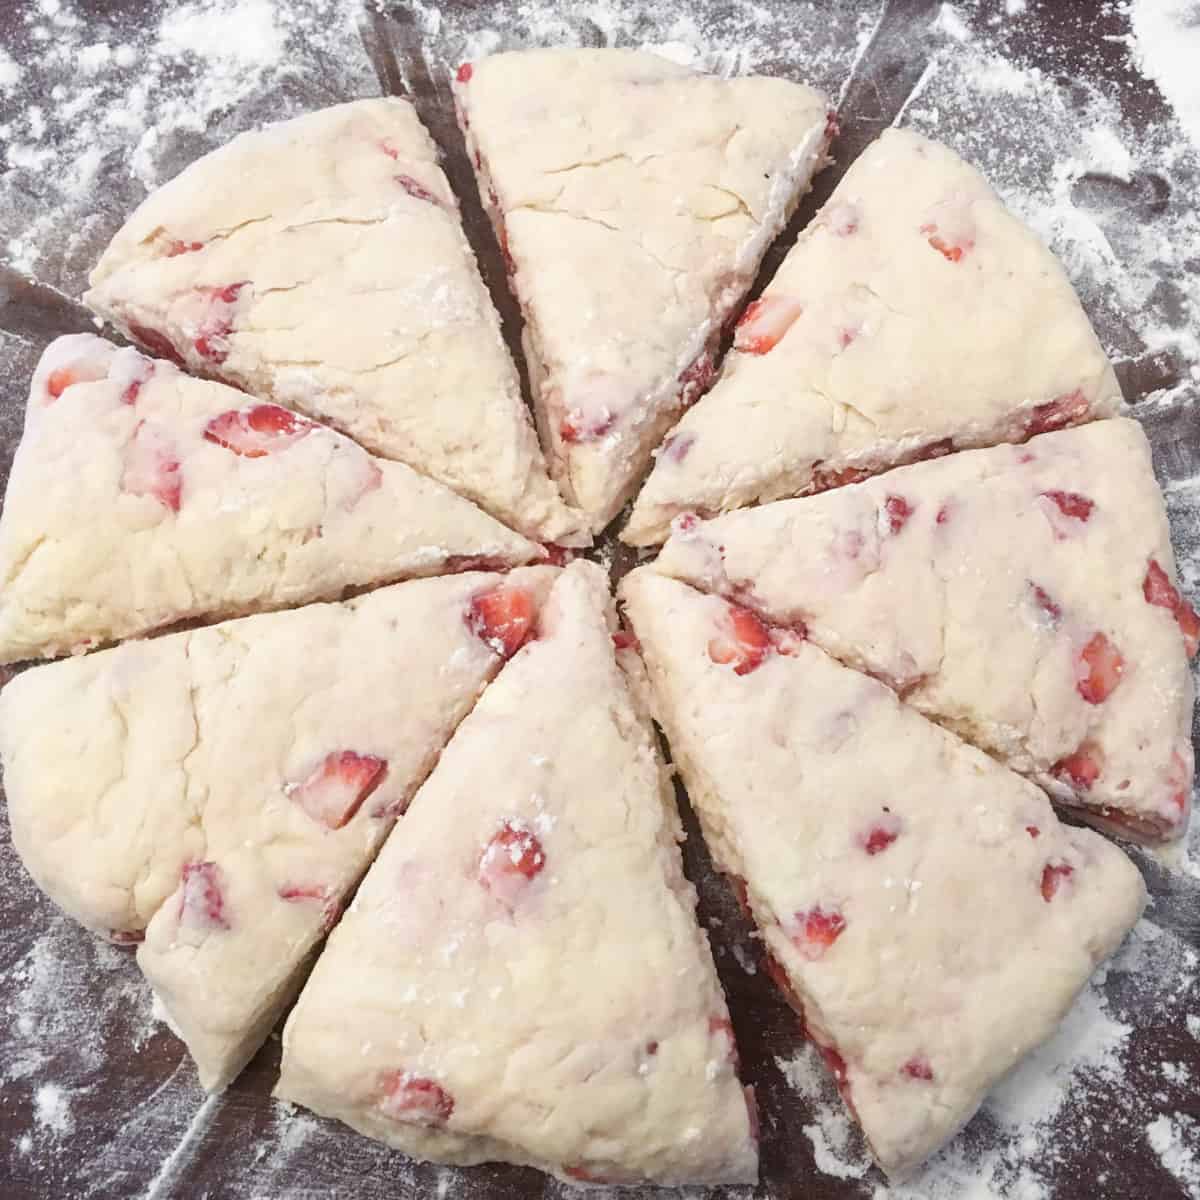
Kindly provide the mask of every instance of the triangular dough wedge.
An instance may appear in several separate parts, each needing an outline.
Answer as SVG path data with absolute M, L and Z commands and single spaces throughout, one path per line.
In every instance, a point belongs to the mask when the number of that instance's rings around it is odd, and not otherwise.
M 120 943 L 139 943 L 138 962 L 196 1061 L 203 1086 L 217 1089 L 232 1080 L 259 1047 L 302 982 L 307 961 L 394 822 L 483 687 L 531 628 L 556 570 L 546 567 L 409 582 L 342 604 L 258 616 L 122 647 L 25 672 L 0 693 L 0 742 L 14 843 L 34 879 L 71 917 Z
M 1145 892 L 1137 870 L 1118 849 L 1091 831 L 1062 826 L 1040 790 L 902 704 L 883 684 L 843 667 L 789 629 L 765 627 L 747 611 L 643 569 L 624 579 L 621 593 L 648 666 L 653 702 L 718 866 L 741 884 L 764 939 L 772 972 L 802 1016 L 880 1164 L 891 1175 L 905 1175 L 968 1121 L 996 1080 L 1052 1032 L 1097 964 L 1113 951 L 1140 914 Z
M 339 433 L 215 382 L 192 379 L 167 362 L 151 360 L 90 335 L 73 335 L 52 343 L 37 368 L 0 521 L 0 662 L 75 652 L 188 619 L 215 618 L 340 596 L 349 588 L 480 565 L 501 567 L 538 560 L 544 551 L 453 492 L 398 463 L 377 459 Z
M 533 539 L 579 543 L 581 518 L 567 509 L 550 479 L 495 312 L 459 223 L 458 205 L 437 162 L 437 151 L 408 102 L 391 97 L 339 105 L 235 138 L 231 143 L 203 157 L 146 199 L 115 237 L 93 272 L 85 303 L 147 349 L 338 428 L 380 456 L 398 460 L 444 483 Z
M 1112 420 L 1045 435 L 1021 447 L 1002 446 L 906 467 L 860 485 L 805 499 L 781 502 L 703 522 L 680 520 L 654 569 L 743 602 L 773 621 L 805 625 L 812 639 L 836 657 L 887 682 L 910 703 L 1040 784 L 1087 821 L 1140 841 L 1169 841 L 1187 828 L 1193 770 L 1191 731 L 1193 695 L 1188 659 L 1200 641 L 1200 620 L 1178 593 L 1167 521 L 1144 433 L 1134 420 Z
M 751 284 L 766 250 L 822 165 L 834 128 L 825 96 L 781 79 L 758 77 L 723 79 L 702 75 L 649 53 L 619 49 L 544 49 L 495 55 L 460 68 L 456 84 L 460 121 L 477 169 L 480 191 L 497 229 L 525 320 L 524 340 L 542 437 L 555 479 L 599 531 L 616 515 L 649 467 L 652 452 L 684 407 L 708 388 L 721 329 Z
M 599 567 L 579 562 L 562 573 L 547 602 L 539 635 L 512 660 L 460 728 L 370 873 L 314 970 L 286 1026 L 279 1094 L 420 1158 L 456 1163 L 498 1160 L 529 1164 L 566 1179 L 599 1182 L 749 1182 L 757 1174 L 753 1103 L 738 1081 L 731 1026 L 706 939 L 694 920 L 695 895 L 681 871 L 679 822 L 649 721 L 634 707 L 610 637 L 616 627 L 606 579 Z
M 824 490 L 906 463 L 960 449 L 1011 441 L 1115 413 L 1120 404 L 1120 387 L 1061 266 L 1036 237 L 1008 212 L 982 175 L 946 147 L 906 130 L 888 130 L 855 161 L 818 217 L 801 236 L 763 295 L 743 316 L 721 376 L 708 397 L 684 418 L 663 448 L 622 537 L 633 545 L 662 542 L 673 516 L 688 509 L 711 515 L 749 504 Z

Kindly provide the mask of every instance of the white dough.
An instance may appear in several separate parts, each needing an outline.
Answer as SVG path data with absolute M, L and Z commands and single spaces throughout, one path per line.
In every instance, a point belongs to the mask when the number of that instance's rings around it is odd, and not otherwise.
M 256 395 L 328 422 L 383 457 L 399 460 L 458 491 L 526 535 L 541 541 L 586 542 L 578 515 L 567 509 L 549 477 L 490 298 L 459 223 L 458 204 L 437 162 L 437 152 L 408 101 L 391 98 L 342 104 L 240 136 L 196 162 L 145 200 L 116 236 L 93 272 L 85 303 L 156 354 L 177 355 L 189 368 L 227 380 Z
M 825 96 L 782 79 L 759 77 L 721 79 L 696 73 L 648 53 L 622 49 L 543 49 L 494 55 L 461 68 L 455 90 L 462 128 L 474 158 L 480 189 L 510 263 L 511 283 L 526 319 L 525 344 L 540 426 L 554 476 L 598 532 L 612 519 L 641 479 L 664 432 L 708 385 L 721 327 L 751 284 L 763 256 L 826 159 L 832 129 Z
M 167 362 L 151 360 L 90 335 L 73 335 L 51 343 L 34 374 L 22 440 L 13 463 L 0 524 L 0 661 L 66 654 L 189 619 L 216 618 L 341 596 L 345 589 L 479 564 L 506 566 L 538 560 L 544 551 L 448 489 L 398 463 L 376 459 L 342 435 L 220 384 L 188 377 Z
M 349 602 L 255 616 L 28 670 L 0 692 L 0 744 L 14 845 L 36 882 L 62 909 L 89 928 L 123 943 L 138 942 L 138 962 L 195 1059 L 203 1086 L 217 1089 L 233 1078 L 261 1044 L 299 985 L 306 960 L 457 725 L 503 660 L 472 619 L 474 601 L 498 588 L 526 590 L 535 608 L 557 571 L 532 567 L 503 576 L 476 573 L 401 584 Z
M 1051 791 L 1085 819 L 1143 841 L 1177 838 L 1187 827 L 1193 769 L 1192 684 L 1181 623 L 1190 630 L 1193 653 L 1200 636 L 1200 620 L 1175 593 L 1180 616 L 1169 606 L 1175 573 L 1167 520 L 1144 433 L 1133 420 L 1111 420 L 1044 435 L 1026 444 L 973 451 L 900 469 L 859 485 L 804 499 L 783 501 L 704 522 L 680 520 L 653 569 L 738 600 L 773 620 L 806 626 L 812 639 L 834 656 L 889 683 L 910 703 Z
M 910 1171 L 968 1121 L 992 1085 L 1026 1053 L 1051 1034 L 1096 965 L 1113 951 L 1140 914 L 1145 892 L 1137 870 L 1120 851 L 1092 832 L 1062 826 L 1040 790 L 920 716 L 877 681 L 839 665 L 816 647 L 781 628 L 767 629 L 742 610 L 740 641 L 729 604 L 644 569 L 625 578 L 620 592 L 644 653 L 655 707 L 718 866 L 742 883 L 766 944 L 882 1168 L 896 1177 Z M 759 646 L 757 661 L 746 660 L 747 643 Z
M 960 449 L 1009 441 L 1116 412 L 1121 399 L 1118 383 L 1060 264 L 1033 234 L 1008 212 L 982 176 L 946 147 L 906 130 L 888 130 L 860 155 L 739 325 L 720 378 L 707 397 L 682 419 L 661 451 L 622 537 L 634 545 L 661 542 L 675 514 L 692 509 L 707 516 L 754 503 L 823 490 L 907 462 Z
M 749 1182 L 756 1176 L 757 1146 L 736 1065 L 728 1014 L 676 844 L 682 832 L 648 718 L 635 709 L 611 642 L 615 622 L 605 574 L 595 565 L 579 562 L 563 572 L 547 600 L 541 633 L 507 665 L 459 730 L 366 878 L 286 1023 L 279 1094 L 416 1156 L 456 1164 L 496 1159 L 531 1164 L 562 1178 L 585 1181 L 684 1183 Z

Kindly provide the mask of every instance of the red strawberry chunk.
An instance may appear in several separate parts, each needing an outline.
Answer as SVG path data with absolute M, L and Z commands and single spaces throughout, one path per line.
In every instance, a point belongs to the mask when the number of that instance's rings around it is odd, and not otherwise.
M 408 194 L 418 200 L 440 206 L 439 198 L 409 175 L 401 174 L 395 176 L 395 180 L 403 189 Z
M 1179 751 L 1172 752 L 1171 766 L 1168 775 L 1168 785 L 1171 789 L 1171 799 L 1182 815 L 1186 811 L 1192 788 L 1194 764 L 1191 754 L 1186 758 Z
M 609 433 L 617 421 L 615 414 L 605 411 L 587 417 L 578 410 L 573 410 L 561 420 L 559 431 L 563 441 L 573 444 L 599 440 Z
M 170 339 L 163 333 L 131 321 L 127 325 L 129 336 L 152 354 L 181 366 L 183 365 L 183 358 Z
M 1103 772 L 1103 754 L 1098 744 L 1089 740 L 1082 743 L 1075 751 L 1056 762 L 1051 768 L 1051 774 L 1081 791 L 1089 791 Z
M 868 469 L 851 466 L 839 468 L 824 468 L 814 464 L 812 491 L 818 492 L 857 483 L 869 478 L 871 473 Z
M 903 1074 L 912 1079 L 924 1081 L 932 1081 L 934 1076 L 932 1069 L 927 1059 L 923 1056 L 914 1056 L 905 1063 L 902 1069 Z
M 227 339 L 233 328 L 234 307 L 243 288 L 248 285 L 246 280 L 217 289 L 209 289 L 210 311 L 193 343 L 196 352 L 203 358 L 218 364 L 223 363 L 228 356 L 229 348 Z
M 230 926 L 224 900 L 221 871 L 217 863 L 210 861 L 200 862 L 189 862 L 183 866 L 181 881 L 181 893 L 178 921 L 181 926 L 194 929 L 217 929 L 228 930 Z
M 1087 399 L 1081 389 L 1072 392 L 1035 406 L 1027 416 L 1025 429 L 1028 437 L 1064 428 L 1075 423 L 1087 415 L 1089 407 Z
M 789 937 L 805 957 L 812 960 L 822 957 L 846 929 L 846 920 L 836 908 L 827 909 L 819 905 L 810 910 L 798 912 L 794 915 Z
M 473 66 L 470 61 L 461 63 L 456 72 L 456 80 L 461 83 L 465 83 L 469 82 L 473 74 Z
M 340 909 L 337 898 L 329 887 L 317 884 L 305 884 L 303 885 L 284 885 L 279 888 L 277 894 L 284 901 L 290 903 L 303 903 L 309 901 L 319 901 L 322 905 L 322 926 L 327 933 L 337 921 Z
M 927 235 L 928 244 L 951 263 L 959 263 L 966 252 L 972 248 L 973 243 L 970 239 L 964 238 L 956 241 L 941 236 L 936 225 L 928 223 L 920 226 L 920 232 Z
M 45 388 L 50 401 L 59 398 L 66 389 L 78 383 L 96 381 L 107 378 L 107 367 L 98 362 L 84 359 L 67 366 L 58 368 L 50 372 L 46 380 Z
M 524 588 L 501 585 L 472 598 L 466 618 L 468 628 L 494 651 L 506 659 L 512 657 L 533 634 L 536 620 L 536 607 L 533 595 Z
M 172 239 L 168 244 L 167 257 L 174 257 L 203 250 L 205 243 L 197 241 L 187 242 L 177 239 Z
M 750 673 L 763 663 L 771 648 L 771 640 L 769 631 L 763 622 L 751 611 L 739 605 L 729 604 L 726 608 L 731 631 L 712 638 L 708 644 L 708 655 L 713 662 L 722 665 L 733 665 L 734 673 L 740 676 Z
M 1031 838 L 1036 839 L 1040 836 L 1040 830 L 1038 826 L 1034 825 L 1028 825 L 1024 828 Z
M 478 878 L 484 888 L 503 903 L 513 906 L 532 880 L 544 869 L 546 857 L 539 839 L 533 832 L 510 821 L 506 821 L 489 841 L 481 854 L 478 867 Z
M 681 404 L 686 407 L 695 403 L 710 387 L 715 377 L 716 371 L 711 353 L 704 351 L 680 374 L 679 381 L 681 385 L 679 395 Z
M 1082 495 L 1058 490 L 1050 490 L 1040 494 L 1054 503 L 1064 516 L 1084 522 L 1088 521 L 1095 506 L 1092 500 Z
M 847 1087 L 848 1079 L 848 1070 L 844 1059 L 837 1050 L 830 1046 L 816 1043 L 818 1049 L 828 1069 L 833 1076 L 840 1092 Z
M 937 525 L 945 525 L 949 519 L 951 511 L 949 503 L 941 505 L 937 513 L 935 520 Z
M 259 404 L 247 409 L 231 410 L 212 418 L 206 426 L 203 435 L 205 439 L 246 458 L 260 458 L 285 449 L 319 427 L 314 423 L 274 404 Z
M 860 844 L 868 855 L 874 856 L 884 851 L 894 843 L 902 829 L 902 823 L 899 818 L 887 811 L 882 818 L 872 824 L 860 837 Z
M 754 1085 L 744 1085 L 743 1090 L 744 1099 L 746 1104 L 750 1136 L 756 1145 L 761 1141 L 761 1124 Z
M 885 501 L 885 508 L 888 528 L 893 536 L 899 534 L 912 514 L 913 508 L 905 498 L 890 494 Z
M 154 363 L 147 359 L 141 359 L 136 376 L 130 379 L 121 396 L 122 403 L 129 405 L 135 405 L 140 394 L 142 386 L 150 379 L 154 372 Z
M 1060 888 L 1074 873 L 1073 868 L 1067 863 L 1047 863 L 1044 868 L 1041 879 L 1041 892 L 1044 900 L 1049 903 L 1058 892 Z
M 180 510 L 182 485 L 181 463 L 173 442 L 161 429 L 142 420 L 136 427 L 132 437 L 125 450 L 121 489 L 126 494 L 152 497 L 173 513 Z
M 1082 649 L 1079 656 L 1077 686 L 1078 693 L 1090 704 L 1097 705 L 1104 702 L 1118 685 L 1124 672 L 1125 662 L 1119 651 L 1102 632 L 1097 632 Z
M 433 1080 L 404 1071 L 388 1071 L 381 1076 L 379 1088 L 381 1095 L 379 1107 L 385 1116 L 398 1122 L 427 1126 L 442 1126 L 449 1120 L 454 1110 L 454 1101 L 449 1092 Z
M 954 452 L 955 446 L 952 438 L 948 437 L 927 444 L 917 453 L 915 461 L 925 461 L 947 456 Z
M 1041 586 L 1029 580 L 1030 592 L 1034 603 L 1039 613 L 1050 627 L 1057 627 L 1062 617 L 1062 608 Z
M 798 299 L 785 295 L 763 296 L 749 304 L 736 326 L 733 345 L 736 350 L 749 354 L 762 355 L 774 348 L 803 311 L 803 306 Z
M 1190 604 L 1182 598 L 1157 560 L 1151 558 L 1143 583 L 1143 594 L 1146 601 L 1152 605 L 1165 608 L 1172 612 L 1183 635 L 1188 658 L 1194 658 L 1200 645 L 1200 618 Z
M 615 649 L 619 651 L 633 650 L 634 651 L 640 651 L 641 647 L 636 635 L 629 631 L 622 629 L 612 633 L 612 642 Z
M 330 752 L 302 783 L 286 785 L 286 793 L 309 817 L 330 829 L 339 829 L 352 819 L 367 796 L 382 783 L 387 769 L 387 760 L 371 755 L 363 755 L 351 750 Z

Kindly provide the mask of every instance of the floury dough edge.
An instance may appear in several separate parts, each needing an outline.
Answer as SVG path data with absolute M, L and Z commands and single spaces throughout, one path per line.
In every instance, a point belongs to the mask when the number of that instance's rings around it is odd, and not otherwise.
M 496 1159 L 530 1165 L 575 1182 L 750 1183 L 757 1177 L 756 1133 L 737 1073 L 731 1026 L 705 935 L 695 921 L 696 894 L 681 871 L 679 819 L 649 721 L 634 704 L 611 642 L 616 626 L 606 574 L 594 564 L 576 563 L 562 573 L 547 602 L 540 634 L 508 663 L 453 738 L 403 820 L 403 836 L 389 840 L 329 942 L 287 1023 L 278 1094 L 418 1157 L 464 1165 Z
M 982 175 L 948 148 L 907 130 L 889 129 L 857 157 L 820 213 L 803 232 L 765 291 L 738 324 L 734 344 L 711 391 L 683 417 L 662 449 L 621 538 L 633 546 L 662 542 L 675 515 L 690 510 L 709 517 L 736 508 L 838 486 L 906 462 L 1025 437 L 1118 412 L 1122 393 L 1110 366 L 1058 260 L 1003 205 Z
M 708 386 L 721 329 L 753 281 L 762 257 L 823 165 L 834 128 L 827 99 L 810 88 L 767 76 L 723 79 L 696 73 L 650 53 L 628 50 L 546 49 L 497 54 L 460 67 L 454 88 L 459 120 L 476 170 L 481 198 L 497 231 L 525 322 L 523 336 L 539 424 L 553 474 L 565 492 L 588 516 L 593 532 L 602 530 L 636 489 L 665 431 Z
M 451 487 L 534 540 L 580 545 L 590 540 L 551 482 L 488 294 L 461 228 L 457 202 L 437 162 L 437 151 L 407 100 L 378 98 L 339 105 L 245 134 L 193 163 L 143 202 L 118 233 L 94 269 L 84 303 L 148 350 L 336 427 L 378 455 L 399 460 Z

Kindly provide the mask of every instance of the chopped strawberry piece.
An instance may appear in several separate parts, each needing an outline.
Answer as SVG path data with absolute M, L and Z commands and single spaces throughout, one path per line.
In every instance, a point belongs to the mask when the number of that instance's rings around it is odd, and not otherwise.
M 210 303 L 210 312 L 193 343 L 198 356 L 218 364 L 223 363 L 229 354 L 228 339 L 233 327 L 233 311 L 241 291 L 249 281 L 242 281 L 217 289 L 209 289 Z
M 478 868 L 478 878 L 483 887 L 498 899 L 511 907 L 534 878 L 544 869 L 546 858 L 539 839 L 532 831 L 506 820 L 486 845 L 480 857 Z
M 680 374 L 679 381 L 681 385 L 679 395 L 681 404 L 686 407 L 695 403 L 710 387 L 716 374 L 715 366 L 711 353 L 705 350 Z
M 1084 522 L 1088 521 L 1095 506 L 1094 501 L 1077 493 L 1066 492 L 1059 490 L 1050 490 L 1040 494 L 1054 503 L 1064 516 Z
M 749 304 L 736 326 L 733 344 L 735 349 L 744 353 L 762 355 L 774 348 L 803 311 L 803 305 L 796 298 L 784 295 L 763 296 Z
M 962 259 L 965 248 L 961 246 L 951 245 L 936 234 L 928 238 L 928 244 L 952 263 L 957 263 Z
M 685 536 L 693 534 L 700 522 L 699 516 L 694 512 L 684 512 L 679 514 L 672 520 L 671 529 L 673 534 L 680 534 Z
M 543 545 L 547 553 L 547 562 L 551 565 L 560 567 L 568 565 L 573 559 L 574 553 L 570 548 L 552 543 L 547 543 Z
M 675 463 L 682 462 L 696 441 L 694 434 L 689 432 L 678 432 L 669 436 L 662 444 L 658 457 L 663 458 Z
M 574 410 L 562 419 L 559 430 L 562 441 L 573 444 L 598 440 L 608 434 L 616 423 L 616 415 L 607 411 L 585 418 L 578 410 Z
M 754 613 L 740 605 L 728 604 L 727 610 L 731 633 L 724 633 L 711 639 L 708 644 L 708 655 L 713 662 L 722 665 L 732 664 L 736 675 L 746 675 L 762 664 L 772 646 L 768 629 Z
M 860 843 L 867 854 L 874 856 L 884 851 L 894 843 L 902 829 L 902 823 L 898 817 L 888 811 L 882 818 L 874 823 L 860 838 Z
M 640 642 L 634 633 L 621 629 L 612 634 L 612 641 L 615 649 L 619 651 L 631 650 L 640 651 Z
M 1194 763 L 1190 755 L 1186 758 L 1176 750 L 1172 754 L 1171 765 L 1168 775 L 1168 785 L 1172 790 L 1171 799 L 1182 815 L 1186 811 L 1192 788 Z
M 915 461 L 924 461 L 931 460 L 946 456 L 954 452 L 955 446 L 953 439 L 949 437 L 927 444 L 915 455 Z
M 792 928 L 788 936 L 805 957 L 814 960 L 822 957 L 840 936 L 846 927 L 845 918 L 837 909 L 818 906 L 810 910 L 798 912 L 794 915 Z
M 383 153 L 393 160 L 399 160 L 399 150 L 391 139 L 384 138 L 380 140 L 378 144 Z
M 46 391 L 51 400 L 59 398 L 66 389 L 78 383 L 102 380 L 107 377 L 107 368 L 97 362 L 83 360 L 66 367 L 57 368 L 50 373 L 46 381 Z
M 421 201 L 440 206 L 439 198 L 410 176 L 405 174 L 395 175 L 395 181 L 411 196 Z
M 1200 645 L 1200 618 L 1190 604 L 1182 598 L 1157 560 L 1150 559 L 1143 585 L 1144 599 L 1152 605 L 1165 608 L 1172 612 L 1183 635 L 1188 658 L 1194 658 Z
M 127 323 L 129 336 L 152 354 L 181 366 L 183 365 L 183 358 L 169 338 L 161 332 L 131 321 Z
M 465 83 L 469 82 L 473 74 L 473 66 L 470 61 L 461 63 L 456 72 L 456 80 L 460 83 Z
M 1065 863 L 1047 863 L 1044 868 L 1041 879 L 1041 891 L 1043 898 L 1047 903 L 1051 901 L 1065 881 L 1073 875 L 1073 868 Z
M 755 1085 L 744 1085 L 743 1094 L 746 1105 L 750 1136 L 756 1145 L 761 1141 L 761 1126 L 756 1096 Z
M 1062 609 L 1041 586 L 1029 580 L 1029 586 L 1033 601 L 1040 613 L 1044 615 L 1046 623 L 1052 627 L 1057 627 L 1062 617 Z
M 311 900 L 320 901 L 322 905 L 322 928 L 327 932 L 335 925 L 340 912 L 340 906 L 337 898 L 329 887 L 323 885 L 309 884 L 307 885 L 285 885 L 279 888 L 277 894 L 284 901 L 290 903 L 303 903 Z
M 196 252 L 203 250 L 205 243 L 196 241 L 188 242 L 176 239 L 172 239 L 168 244 L 167 257 L 176 257 L 184 254 Z
M 533 634 L 536 618 L 536 607 L 533 595 L 524 588 L 501 585 L 472 598 L 466 619 L 469 629 L 495 652 L 510 659 Z
M 386 774 L 387 762 L 382 758 L 349 750 L 330 752 L 302 783 L 286 785 L 285 792 L 309 817 L 330 829 L 340 829 L 352 819 L 367 796 L 381 784 Z
M 950 516 L 950 506 L 948 503 L 942 505 L 937 512 L 935 520 L 937 525 L 942 525 L 946 524 Z
M 1082 743 L 1075 751 L 1061 759 L 1052 766 L 1050 773 L 1055 777 L 1069 783 L 1079 791 L 1088 791 L 1099 778 L 1103 769 L 1103 754 L 1098 744 L 1089 740 Z
M 1024 828 L 1031 838 L 1036 839 L 1040 836 L 1040 830 L 1038 826 L 1034 825 L 1028 825 Z
M 135 428 L 133 435 L 125 449 L 123 474 L 121 480 L 121 491 L 131 495 L 152 497 L 173 513 L 180 510 L 182 485 L 181 463 L 173 442 L 161 429 L 142 420 Z
M 831 141 L 838 136 L 840 132 L 840 128 L 836 112 L 830 109 L 827 113 L 827 118 L 825 130 L 826 140 Z
M 274 404 L 259 404 L 247 409 L 227 411 L 211 419 L 206 426 L 203 435 L 205 439 L 246 458 L 259 458 L 285 449 L 319 427 L 314 423 Z
M 147 359 L 141 359 L 137 375 L 130 379 L 121 396 L 121 402 L 131 406 L 135 405 L 140 394 L 141 388 L 152 376 L 154 372 L 154 363 Z
M 915 1080 L 928 1081 L 933 1081 L 933 1071 L 927 1059 L 923 1056 L 916 1056 L 907 1061 L 902 1068 L 903 1074 Z
M 1079 694 L 1090 704 L 1097 705 L 1105 701 L 1120 682 L 1125 666 L 1124 658 L 1104 633 L 1098 631 L 1082 649 L 1079 657 L 1077 687 Z
M 890 494 L 886 499 L 885 506 L 888 527 L 892 535 L 899 534 L 912 514 L 913 508 L 905 498 Z
M 818 492 L 857 483 L 869 478 L 871 474 L 869 469 L 850 466 L 839 468 L 821 468 L 819 463 L 814 465 L 812 491 Z
M 221 872 L 217 862 L 208 861 L 204 862 L 189 862 L 183 866 L 181 881 L 181 893 L 178 921 L 181 926 L 196 929 L 217 929 L 228 930 L 230 926 L 225 909 Z
M 848 348 L 857 338 L 861 332 L 861 327 L 844 327 L 839 329 L 837 337 L 839 346 L 842 350 Z
M 1081 389 L 1077 390 L 1036 406 L 1031 410 L 1027 418 L 1025 429 L 1027 436 L 1033 436 L 1067 427 L 1085 416 L 1089 408 L 1088 401 Z
M 848 1078 L 848 1070 L 844 1059 L 837 1050 L 832 1047 L 819 1043 L 815 1043 L 828 1069 L 833 1076 L 840 1091 L 847 1086 Z
M 399 1122 L 424 1126 L 441 1126 L 448 1121 L 454 1111 L 454 1101 L 450 1094 L 434 1080 L 404 1071 L 388 1071 L 381 1076 L 379 1088 L 381 1095 L 379 1107 L 385 1116 Z
M 748 889 L 745 879 L 739 876 L 729 875 L 729 879 L 741 911 L 747 917 L 753 920 L 753 916 L 749 900 Z

